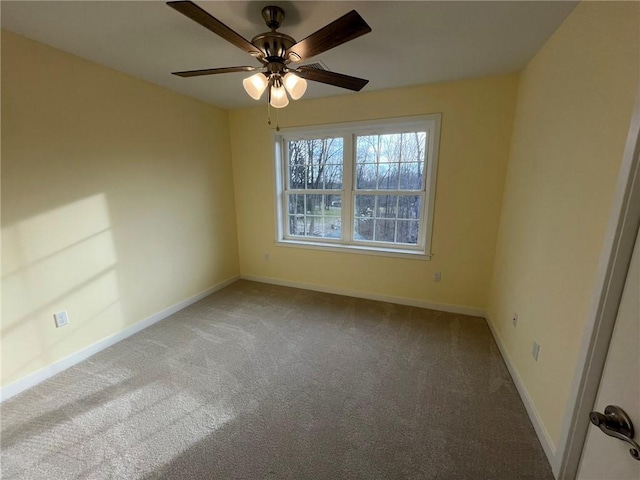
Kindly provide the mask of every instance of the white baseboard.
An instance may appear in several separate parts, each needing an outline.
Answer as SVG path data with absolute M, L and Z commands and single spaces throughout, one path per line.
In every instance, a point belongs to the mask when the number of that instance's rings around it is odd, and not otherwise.
M 416 299 L 371 293 L 308 283 L 285 280 L 275 278 L 249 274 L 242 274 L 241 278 L 247 280 L 314 291 L 379 301 L 423 308 L 485 318 L 485 311 L 478 308 L 430 302 Z
M 95 343 L 56 362 L 2 388 L 0 392 L 0 401 L 4 401 L 30 388 L 103 350 L 135 334 L 221 289 L 237 281 L 240 277 L 236 275 L 203 291 L 158 312 L 121 331 Z
M 507 351 L 501 338 L 488 317 L 489 316 L 485 316 L 487 323 L 514 383 L 524 405 L 538 438 L 550 464 L 554 470 L 556 462 L 556 449 L 538 413 L 524 384 Z

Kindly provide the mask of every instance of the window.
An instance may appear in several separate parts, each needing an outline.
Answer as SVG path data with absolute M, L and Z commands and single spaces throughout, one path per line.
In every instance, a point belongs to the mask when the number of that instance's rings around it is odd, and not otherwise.
M 285 244 L 315 248 L 338 248 L 370 253 L 430 256 L 430 246 L 440 115 L 424 116 L 319 128 L 284 129 L 276 137 L 278 221 L 278 241 Z

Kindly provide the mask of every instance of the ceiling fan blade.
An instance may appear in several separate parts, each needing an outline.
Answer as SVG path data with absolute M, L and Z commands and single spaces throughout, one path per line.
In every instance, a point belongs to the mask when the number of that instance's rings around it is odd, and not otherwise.
M 360 91 L 369 81 L 369 80 L 337 73 L 318 69 L 311 67 L 302 66 L 297 69 L 302 75 L 301 76 L 306 79 L 339 87 L 355 91 Z
M 286 55 L 291 61 L 299 61 L 308 59 L 360 36 L 370 32 L 372 30 L 362 17 L 354 10 L 348 13 L 317 31 L 294 45 L 287 50 Z
M 237 47 L 254 56 L 262 56 L 263 54 L 260 50 L 239 34 L 215 18 L 193 2 L 186 0 L 184 1 L 168 1 L 167 5 L 194 21 L 198 23 Z
M 218 68 L 195 70 L 174 72 L 171 74 L 182 77 L 190 77 L 207 75 L 227 73 L 242 72 L 247 72 L 254 71 L 258 69 L 258 67 L 244 66 L 238 66 L 234 67 L 230 67 Z

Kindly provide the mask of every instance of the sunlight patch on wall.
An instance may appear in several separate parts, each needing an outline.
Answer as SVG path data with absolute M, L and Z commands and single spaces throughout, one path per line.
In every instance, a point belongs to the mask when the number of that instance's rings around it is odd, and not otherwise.
M 117 257 L 105 194 L 97 194 L 2 227 L 2 291 L 3 295 L 2 316 L 2 354 L 5 359 L 11 358 L 11 369 L 6 368 L 7 362 L 3 362 L 2 377 L 6 384 L 57 359 L 70 354 L 120 329 L 124 323 L 117 276 Z M 62 310 L 68 310 L 70 325 L 58 329 L 54 325 L 53 314 Z
M 35 216 L 21 221 L 7 228 L 2 227 L 2 237 L 9 251 L 3 253 L 8 256 L 2 259 L 2 277 L 6 275 L 32 264 L 49 256 L 60 252 L 100 232 L 107 231 L 110 227 L 110 223 L 105 195 L 98 194 Z
M 115 263 L 115 252 L 111 232 L 107 230 L 89 238 L 82 240 L 43 259 L 29 264 L 17 271 L 3 278 L 7 296 L 11 299 L 13 295 L 28 294 L 29 298 L 22 302 L 10 302 L 5 311 L 10 323 L 2 322 L 6 326 L 10 326 L 14 322 L 21 320 L 38 309 L 48 305 L 61 304 L 70 293 L 91 281 L 96 277 L 114 267 Z M 33 299 L 38 299 L 38 303 L 33 305 Z

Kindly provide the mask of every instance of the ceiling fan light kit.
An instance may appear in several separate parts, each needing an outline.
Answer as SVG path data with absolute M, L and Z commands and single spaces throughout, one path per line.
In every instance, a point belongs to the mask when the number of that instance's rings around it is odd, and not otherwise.
M 293 100 L 298 100 L 303 96 L 306 91 L 307 87 L 307 83 L 304 79 L 293 73 L 289 72 L 285 74 L 283 79 L 285 87 Z
M 289 95 L 293 101 L 300 99 L 307 90 L 307 80 L 328 84 L 358 92 L 367 84 L 368 80 L 302 65 L 292 69 L 289 64 L 303 61 L 370 32 L 371 29 L 358 13 L 354 10 L 346 14 L 302 40 L 298 42 L 288 35 L 277 31 L 285 17 L 285 12 L 279 6 L 267 6 L 262 9 L 262 16 L 270 31 L 256 35 L 250 42 L 191 1 L 169 1 L 167 5 L 248 53 L 261 63 L 261 67 L 242 66 L 173 72 L 176 76 L 187 77 L 236 72 L 258 71 L 259 72 L 243 80 L 243 86 L 248 95 L 257 101 L 268 90 L 268 104 L 275 108 L 285 108 L 289 103 Z
M 302 97 L 306 90 L 307 86 L 307 82 L 293 73 L 288 72 L 282 77 L 276 73 L 272 74 L 268 77 L 263 73 L 257 73 L 243 80 L 243 86 L 248 95 L 255 100 L 259 100 L 266 89 L 270 86 L 269 96 L 270 100 L 270 105 L 275 108 L 282 108 L 288 105 L 288 99 L 285 103 L 281 98 L 287 99 L 287 92 L 292 100 L 297 100 Z
M 269 104 L 275 108 L 284 108 L 289 104 L 289 100 L 286 93 L 285 88 L 280 77 L 276 77 L 273 81 L 269 94 Z
M 266 76 L 262 73 L 257 73 L 243 80 L 243 85 L 246 92 L 255 100 L 259 100 L 266 89 L 268 85 L 268 80 Z

